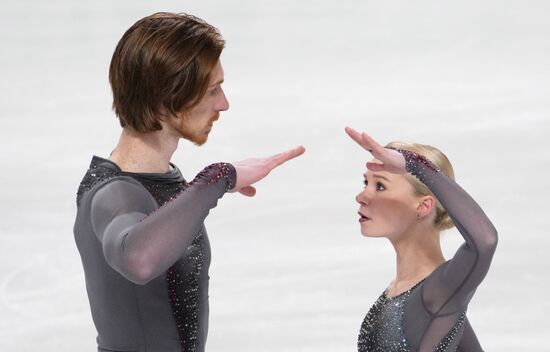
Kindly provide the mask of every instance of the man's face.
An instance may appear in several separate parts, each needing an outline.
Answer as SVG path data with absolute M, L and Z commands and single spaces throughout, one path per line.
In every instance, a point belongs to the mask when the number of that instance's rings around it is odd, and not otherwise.
M 195 107 L 188 111 L 177 116 L 177 118 L 171 119 L 170 125 L 184 138 L 198 145 L 204 144 L 207 140 L 213 124 L 219 117 L 221 111 L 226 111 L 229 107 L 228 101 L 221 86 L 224 78 L 224 73 L 219 59 L 211 73 L 210 82 L 205 94 L 199 103 Z

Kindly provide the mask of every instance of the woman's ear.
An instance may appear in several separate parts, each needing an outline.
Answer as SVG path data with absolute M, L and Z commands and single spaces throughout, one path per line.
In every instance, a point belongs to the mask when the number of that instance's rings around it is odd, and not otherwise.
M 416 210 L 417 212 L 417 218 L 420 219 L 425 217 L 429 215 L 434 211 L 435 211 L 436 206 L 436 202 L 434 197 L 430 195 L 425 195 L 427 196 L 422 196 Z

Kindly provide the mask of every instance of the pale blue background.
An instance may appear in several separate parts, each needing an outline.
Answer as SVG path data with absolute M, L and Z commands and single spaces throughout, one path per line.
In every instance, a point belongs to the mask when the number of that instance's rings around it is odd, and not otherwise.
M 137 19 L 161 10 L 192 13 L 219 27 L 228 43 L 222 59 L 226 73 L 224 86 L 232 108 L 217 122 L 208 144 L 200 149 L 183 141 L 173 160 L 190 179 L 209 162 L 267 155 L 303 143 L 309 151 L 260 183 L 255 200 L 227 194 L 207 220 L 213 249 L 209 351 L 353 351 L 362 317 L 391 279 L 395 269 L 392 247 L 385 241 L 360 237 L 354 195 L 361 190 L 363 166 L 368 157 L 343 134 L 345 124 L 369 132 L 381 142 L 402 139 L 437 145 L 454 161 L 458 182 L 477 199 L 500 231 L 500 243 L 491 269 L 472 302 L 468 315 L 486 351 L 549 351 L 548 216 L 550 149 L 545 142 L 550 132 L 550 4 L 546 1 L 238 1 L 138 1 L 0 0 L 0 237 L 0 351 L 95 351 L 95 338 L 79 258 L 72 236 L 76 189 L 93 153 L 106 157 L 118 139 L 119 125 L 110 109 L 111 99 L 107 76 L 110 57 L 119 38 Z M 444 237 L 445 253 L 450 256 L 462 240 L 451 230 Z

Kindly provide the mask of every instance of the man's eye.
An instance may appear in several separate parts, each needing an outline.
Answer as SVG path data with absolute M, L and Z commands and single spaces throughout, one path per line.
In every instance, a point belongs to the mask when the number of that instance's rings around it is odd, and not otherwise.
M 378 191 L 382 191 L 386 189 L 385 187 L 382 183 L 378 182 L 377 185 L 377 189 Z

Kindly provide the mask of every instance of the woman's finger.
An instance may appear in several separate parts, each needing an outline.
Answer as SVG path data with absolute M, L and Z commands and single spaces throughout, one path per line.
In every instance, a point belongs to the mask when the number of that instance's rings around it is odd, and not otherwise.
M 365 147 L 363 139 L 361 133 L 360 133 L 352 128 L 346 126 L 345 131 L 351 139 L 352 139 L 361 146 L 366 149 L 369 149 Z
M 363 142 L 363 144 L 368 151 L 374 154 L 379 155 L 384 152 L 385 148 L 379 144 L 371 137 L 366 133 L 364 132 L 360 134 Z
M 397 151 L 386 148 L 374 140 L 371 136 L 364 132 L 360 133 L 351 128 L 346 127 L 346 133 L 354 140 L 373 155 L 376 161 L 367 163 L 367 168 L 372 171 L 386 171 L 394 173 L 405 173 L 406 171 L 404 157 Z
M 385 171 L 385 168 L 383 163 L 381 162 L 372 162 L 370 161 L 366 163 L 366 165 L 367 169 L 374 172 L 379 171 Z
M 373 145 L 377 145 L 377 143 L 365 133 L 360 133 L 352 128 L 346 126 L 345 130 L 348 135 L 357 143 L 362 147 L 371 153 L 373 153 Z

